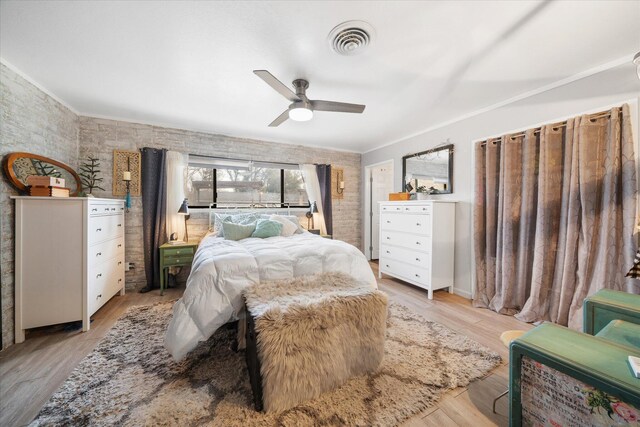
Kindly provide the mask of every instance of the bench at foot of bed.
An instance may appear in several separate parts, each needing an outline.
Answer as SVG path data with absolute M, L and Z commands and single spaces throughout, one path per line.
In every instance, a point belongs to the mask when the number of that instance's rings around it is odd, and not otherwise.
M 376 370 L 383 359 L 387 312 L 387 295 L 344 274 L 326 273 L 279 282 L 263 283 L 252 287 L 245 292 L 246 312 L 246 356 L 256 410 L 270 412 L 288 409 L 342 385 L 351 377 Z

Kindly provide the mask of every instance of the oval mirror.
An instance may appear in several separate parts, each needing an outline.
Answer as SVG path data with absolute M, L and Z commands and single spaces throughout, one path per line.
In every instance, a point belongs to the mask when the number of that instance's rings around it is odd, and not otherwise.
M 10 183 L 21 193 L 28 194 L 28 188 L 27 179 L 29 175 L 49 176 L 65 179 L 65 187 L 70 189 L 70 196 L 75 196 L 82 191 L 82 186 L 79 175 L 69 166 L 61 162 L 46 157 L 31 153 L 15 152 L 6 155 L 3 160 L 3 170 Z

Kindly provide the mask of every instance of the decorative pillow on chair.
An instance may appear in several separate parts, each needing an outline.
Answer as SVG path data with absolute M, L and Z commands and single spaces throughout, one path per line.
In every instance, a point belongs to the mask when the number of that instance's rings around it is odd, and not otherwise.
M 246 224 L 236 224 L 232 222 L 222 221 L 222 226 L 225 239 L 230 240 L 238 241 L 247 238 L 252 237 L 252 234 L 256 228 L 256 223 Z
M 274 214 L 269 217 L 269 220 L 278 222 L 282 224 L 282 228 L 281 235 L 285 237 L 289 237 L 295 234 L 298 229 L 297 225 L 287 218 L 276 214 Z
M 280 236 L 282 231 L 283 225 L 279 222 L 266 219 L 261 219 L 256 222 L 255 229 L 251 237 L 264 238 L 272 237 L 276 236 Z

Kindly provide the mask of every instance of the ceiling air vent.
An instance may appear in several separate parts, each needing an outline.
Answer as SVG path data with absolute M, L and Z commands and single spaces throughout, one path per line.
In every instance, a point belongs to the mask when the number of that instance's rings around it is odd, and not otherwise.
M 365 21 L 347 21 L 336 26 L 329 34 L 329 41 L 332 50 L 341 55 L 345 55 L 349 56 L 359 54 L 363 52 L 367 46 L 371 44 L 373 40 L 374 32 L 373 27 Z

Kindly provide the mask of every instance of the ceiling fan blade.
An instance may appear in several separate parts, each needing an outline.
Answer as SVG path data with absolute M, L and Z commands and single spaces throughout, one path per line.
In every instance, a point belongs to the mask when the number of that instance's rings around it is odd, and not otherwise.
M 287 109 L 272 122 L 269 125 L 269 127 L 276 127 L 283 123 L 284 122 L 289 118 L 289 110 Z
M 302 100 L 290 89 L 276 78 L 269 72 L 265 70 L 254 70 L 253 72 L 264 81 L 287 99 L 292 102 L 298 102 Z
M 365 105 L 346 103 L 329 101 L 317 100 L 311 100 L 312 110 L 319 111 L 341 112 L 352 113 L 362 113 L 366 107 Z

